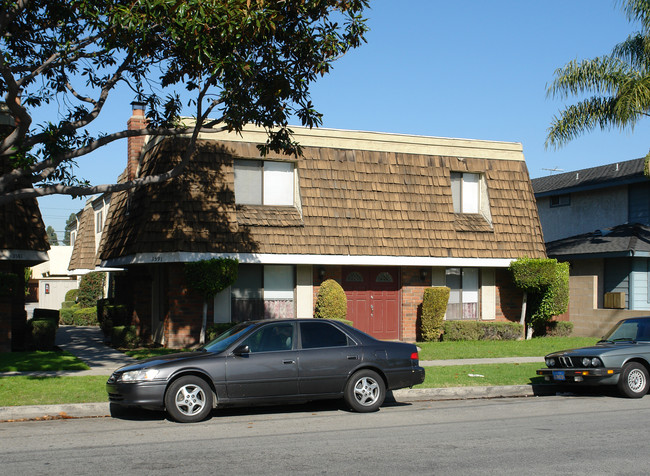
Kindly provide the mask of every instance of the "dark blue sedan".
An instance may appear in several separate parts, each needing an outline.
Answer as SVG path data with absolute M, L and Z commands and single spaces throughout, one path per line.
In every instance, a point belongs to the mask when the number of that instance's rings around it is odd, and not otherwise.
M 241 405 L 343 398 L 352 410 L 363 412 L 377 411 L 383 403 L 387 390 L 409 387 L 423 382 L 425 373 L 419 362 L 417 347 L 410 343 L 380 341 L 341 322 L 323 319 L 278 319 L 246 322 L 237 325 L 197 351 L 157 357 L 120 368 L 113 373 L 105 386 L 112 405 L 141 407 L 151 409 L 165 409 L 172 419 L 181 422 L 195 422 L 205 419 L 213 408 L 231 405 Z

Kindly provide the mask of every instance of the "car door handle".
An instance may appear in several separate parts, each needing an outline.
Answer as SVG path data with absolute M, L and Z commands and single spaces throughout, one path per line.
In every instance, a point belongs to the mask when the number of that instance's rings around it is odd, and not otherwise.
M 356 355 L 348 355 L 347 358 L 349 360 L 357 360 L 358 358 L 358 356 Z
M 293 360 L 287 359 L 289 360 L 283 360 L 283 364 L 295 364 L 295 360 Z

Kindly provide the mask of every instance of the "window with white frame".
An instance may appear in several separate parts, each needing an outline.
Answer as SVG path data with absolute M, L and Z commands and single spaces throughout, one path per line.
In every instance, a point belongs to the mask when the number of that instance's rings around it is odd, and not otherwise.
M 479 268 L 446 268 L 446 284 L 450 289 L 450 295 L 445 319 L 452 320 L 471 319 L 476 320 L 479 316 Z
M 95 213 L 96 223 L 96 233 L 101 233 L 103 229 L 103 223 L 104 225 L 103 218 L 103 212 L 104 211 L 100 210 Z
M 480 174 L 463 172 L 451 172 L 452 200 L 455 213 L 470 213 L 477 214 L 480 210 L 480 201 L 481 197 L 480 188 Z
M 281 162 L 254 160 L 239 160 L 234 160 L 235 194 L 235 200 L 237 204 L 248 205 L 261 205 L 294 206 L 294 164 L 289 162 Z
M 240 265 L 238 271 L 238 278 L 231 288 L 231 317 L 233 322 L 256 319 L 269 318 L 290 318 L 295 316 L 294 294 L 295 286 L 295 267 L 291 265 Z

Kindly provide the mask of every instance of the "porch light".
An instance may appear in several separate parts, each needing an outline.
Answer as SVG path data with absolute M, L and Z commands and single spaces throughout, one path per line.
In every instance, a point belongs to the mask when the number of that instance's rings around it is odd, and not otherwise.
M 322 282 L 325 276 L 326 272 L 324 267 L 320 267 L 318 271 L 318 277 Z
M 420 268 L 420 277 L 421 281 L 425 281 L 427 277 L 428 273 L 428 271 L 426 268 L 422 268 L 421 270 Z

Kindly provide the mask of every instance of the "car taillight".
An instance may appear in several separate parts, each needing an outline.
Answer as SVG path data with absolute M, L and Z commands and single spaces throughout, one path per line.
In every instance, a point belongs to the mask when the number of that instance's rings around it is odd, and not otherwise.
M 418 352 L 413 352 L 410 357 L 411 360 L 419 360 Z

